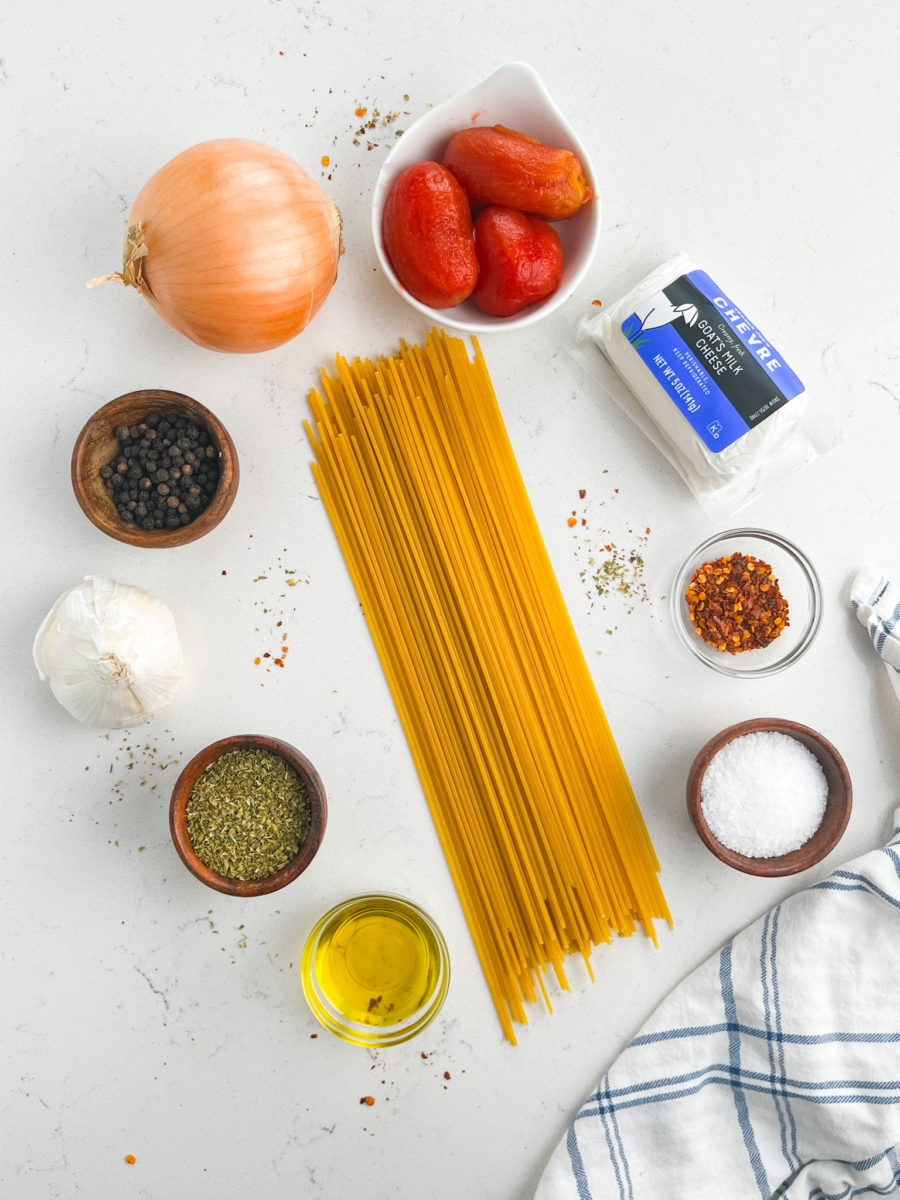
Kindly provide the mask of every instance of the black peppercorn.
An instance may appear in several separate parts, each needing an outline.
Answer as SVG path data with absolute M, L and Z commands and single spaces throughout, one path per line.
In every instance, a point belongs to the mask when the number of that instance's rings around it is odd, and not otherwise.
M 116 427 L 115 435 L 119 443 L 119 457 L 101 468 L 99 474 L 106 484 L 121 520 L 135 522 L 145 529 L 177 528 L 189 523 L 206 508 L 217 488 L 219 479 L 218 453 L 207 431 L 188 418 L 149 412 L 146 417 L 129 426 Z

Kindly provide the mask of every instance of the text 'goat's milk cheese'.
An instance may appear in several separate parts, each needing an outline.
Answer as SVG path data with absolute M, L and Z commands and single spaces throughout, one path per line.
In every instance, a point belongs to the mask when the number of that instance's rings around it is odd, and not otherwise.
M 807 427 L 807 398 L 803 385 L 782 354 L 717 283 L 683 254 L 659 267 L 621 299 L 580 323 L 579 338 L 594 341 L 628 386 L 639 407 L 619 401 L 677 469 L 699 500 L 717 512 L 735 512 L 774 481 L 814 458 L 818 452 Z

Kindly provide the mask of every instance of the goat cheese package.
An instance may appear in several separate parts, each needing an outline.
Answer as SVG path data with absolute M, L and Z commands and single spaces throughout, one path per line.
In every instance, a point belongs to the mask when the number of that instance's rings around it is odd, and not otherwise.
M 680 473 L 699 501 L 718 516 L 736 512 L 773 483 L 819 455 L 829 439 L 822 420 L 816 434 L 805 387 L 782 353 L 751 320 L 741 306 L 684 253 L 659 267 L 619 300 L 579 323 L 578 341 L 593 342 L 628 386 L 629 396 L 621 397 L 621 389 L 608 389 Z

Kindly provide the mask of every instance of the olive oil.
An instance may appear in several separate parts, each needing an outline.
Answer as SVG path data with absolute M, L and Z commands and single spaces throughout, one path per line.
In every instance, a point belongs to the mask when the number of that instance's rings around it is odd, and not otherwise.
M 448 970 L 446 947 L 439 931 L 423 911 L 403 898 L 380 894 L 357 897 L 327 913 L 308 939 L 301 966 L 303 986 L 315 1014 L 329 1029 L 348 1040 L 382 1044 L 403 1040 L 424 1027 L 439 1008 L 447 988 Z

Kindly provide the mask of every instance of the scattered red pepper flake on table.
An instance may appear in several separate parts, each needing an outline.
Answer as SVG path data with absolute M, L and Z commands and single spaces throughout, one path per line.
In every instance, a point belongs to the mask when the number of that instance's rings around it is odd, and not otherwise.
M 136 1164 L 136 1156 L 133 1154 L 129 1154 L 125 1156 L 124 1161 L 130 1165 Z
M 587 565 L 579 573 L 582 580 L 589 585 L 587 593 L 591 600 L 591 608 L 599 598 L 603 608 L 618 599 L 627 605 L 626 612 L 630 614 L 637 603 L 646 603 L 649 599 L 644 576 L 644 561 L 643 552 L 650 534 L 649 525 L 642 534 L 628 527 L 627 532 L 637 542 L 631 550 L 622 549 L 616 541 L 595 542 L 593 537 L 580 531 L 589 529 L 588 505 L 584 505 L 580 519 L 576 521 L 577 513 L 574 509 L 568 523 L 570 527 L 579 525 L 577 546 L 579 553 L 587 553 Z M 578 492 L 579 499 L 585 501 L 588 490 L 582 487 Z M 619 494 L 620 488 L 614 488 L 610 501 Z M 599 534 L 609 536 L 609 529 L 601 529 Z M 600 501 L 601 508 L 607 501 Z

